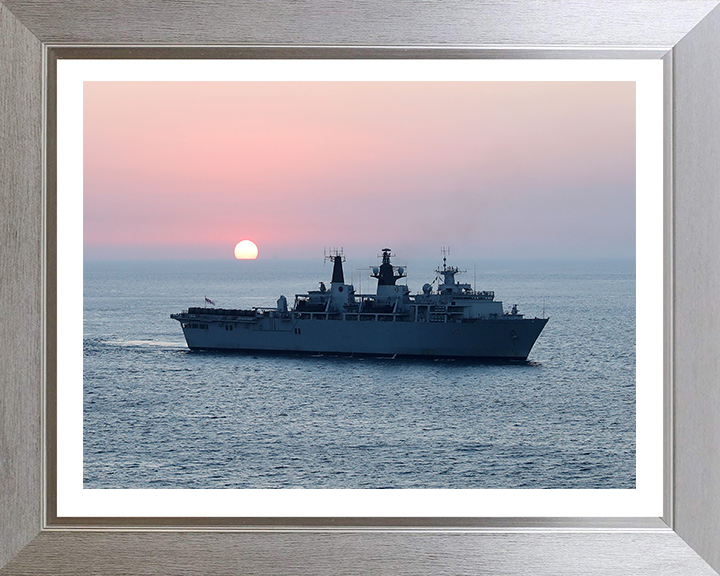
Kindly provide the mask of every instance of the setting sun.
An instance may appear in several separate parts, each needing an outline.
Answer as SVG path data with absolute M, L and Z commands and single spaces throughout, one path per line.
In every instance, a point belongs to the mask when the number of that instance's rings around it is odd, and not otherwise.
M 234 253 L 236 259 L 256 259 L 258 255 L 258 249 L 255 243 L 249 240 L 243 240 L 235 246 Z

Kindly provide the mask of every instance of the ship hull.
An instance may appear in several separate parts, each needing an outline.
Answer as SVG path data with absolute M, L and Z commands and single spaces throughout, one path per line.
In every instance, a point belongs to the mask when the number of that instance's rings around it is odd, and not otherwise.
M 241 322 L 220 322 L 208 319 L 195 319 L 191 321 L 178 317 L 183 324 L 183 330 L 189 348 L 194 350 L 209 349 L 222 350 L 354 354 L 362 355 L 444 357 L 525 360 L 546 323 L 547 319 L 510 318 L 484 319 L 468 322 L 348 321 L 267 317 Z

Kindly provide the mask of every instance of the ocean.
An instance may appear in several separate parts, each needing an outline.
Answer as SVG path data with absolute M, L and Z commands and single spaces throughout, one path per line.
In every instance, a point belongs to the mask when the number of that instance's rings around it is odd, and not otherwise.
M 329 282 L 332 267 L 315 261 L 253 260 L 249 261 L 84 262 L 84 488 L 524 488 L 605 489 L 636 488 L 635 425 L 635 260 L 562 260 L 452 262 L 469 271 L 457 281 L 477 283 L 478 290 L 493 290 L 508 310 L 516 302 L 522 314 L 551 318 L 525 363 L 486 363 L 478 361 L 239 353 L 194 352 L 187 349 L 180 325 L 168 316 L 211 299 L 220 307 L 274 306 L 281 293 L 292 303 L 294 295 Z M 345 280 L 364 292 L 375 290 L 368 268 L 376 262 L 346 262 Z M 437 262 L 407 262 L 409 288 L 413 293 L 432 280 Z

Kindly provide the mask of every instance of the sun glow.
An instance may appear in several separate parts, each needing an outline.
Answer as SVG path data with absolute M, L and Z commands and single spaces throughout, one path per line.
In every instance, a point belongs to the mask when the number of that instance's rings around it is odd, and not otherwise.
M 236 259 L 256 259 L 258 255 L 258 250 L 257 245 L 253 242 L 249 240 L 243 240 L 235 246 L 234 253 Z

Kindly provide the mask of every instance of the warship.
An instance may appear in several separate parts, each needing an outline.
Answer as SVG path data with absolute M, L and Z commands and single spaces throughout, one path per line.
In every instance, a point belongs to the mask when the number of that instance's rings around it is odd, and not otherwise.
M 280 296 L 274 308 L 233 309 L 193 307 L 169 316 L 180 323 L 190 350 L 223 350 L 345 354 L 349 355 L 416 356 L 442 358 L 472 358 L 525 361 L 549 318 L 526 318 L 515 304 L 507 311 L 491 291 L 476 291 L 471 285 L 455 281 L 460 268 L 447 265 L 447 251 L 443 249 L 443 261 L 433 282 L 424 284 L 420 293 L 411 294 L 407 285 L 396 283 L 406 276 L 406 269 L 391 264 L 391 249 L 383 248 L 380 266 L 372 268 L 371 276 L 378 281 L 375 294 L 356 293 L 354 286 L 345 283 L 342 250 L 335 250 L 325 256 L 334 264 L 329 288 L 321 281 L 317 290 L 295 295 L 292 308 L 284 295 Z

